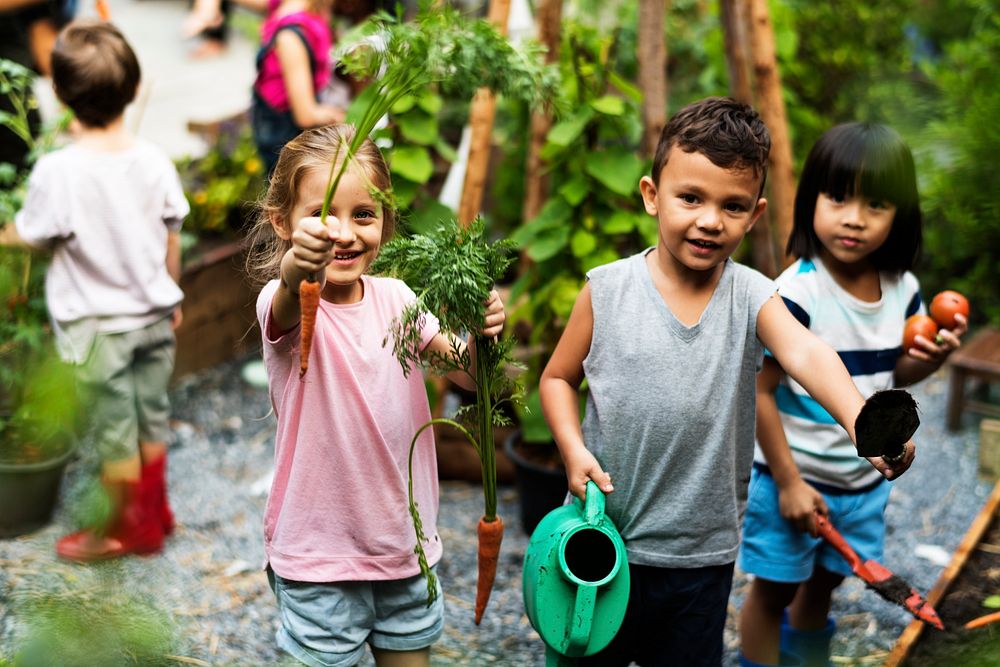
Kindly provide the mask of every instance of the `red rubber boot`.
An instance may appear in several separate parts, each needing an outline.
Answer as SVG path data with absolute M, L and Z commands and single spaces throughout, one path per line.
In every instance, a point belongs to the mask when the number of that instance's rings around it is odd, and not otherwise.
M 154 505 L 158 508 L 154 511 L 161 519 L 163 536 L 169 536 L 175 529 L 175 520 L 167 498 L 166 467 L 166 455 L 158 459 L 143 464 L 141 472 L 143 483 L 149 485 L 151 495 Z
M 92 528 L 81 530 L 61 538 L 56 544 L 57 555 L 63 559 L 82 562 L 112 559 L 129 554 L 148 554 L 160 552 L 163 542 L 163 531 L 160 516 L 153 511 L 156 507 L 148 485 L 141 481 L 106 483 L 112 493 L 113 503 L 117 505 L 117 516 L 111 520 L 103 530 Z

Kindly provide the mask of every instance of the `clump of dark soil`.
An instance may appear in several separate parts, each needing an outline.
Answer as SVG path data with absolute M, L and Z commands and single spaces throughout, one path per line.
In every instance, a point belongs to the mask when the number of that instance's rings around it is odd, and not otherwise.
M 1000 667 L 1000 622 L 977 629 L 967 630 L 963 627 L 968 621 L 993 611 L 982 606 L 983 600 L 988 596 L 1000 593 L 1000 515 L 994 517 L 977 548 L 973 550 L 961 571 L 941 601 L 935 607 L 946 628 L 943 632 L 927 626 L 913 646 L 905 663 L 906 667 Z

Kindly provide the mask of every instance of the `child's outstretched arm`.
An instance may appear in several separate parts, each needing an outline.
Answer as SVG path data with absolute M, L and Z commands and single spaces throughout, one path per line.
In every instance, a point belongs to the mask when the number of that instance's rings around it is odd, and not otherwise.
M 328 216 L 326 226 L 319 217 L 309 217 L 301 219 L 290 236 L 283 236 L 291 240 L 292 246 L 284 255 L 280 268 L 280 283 L 272 301 L 272 325 L 274 329 L 271 334 L 276 337 L 298 325 L 301 317 L 298 289 L 300 282 L 308 276 L 314 276 L 322 288 L 325 283 L 325 267 L 332 261 L 334 242 L 339 239 L 339 222 L 334 216 Z M 276 232 L 280 235 L 287 235 L 286 231 L 276 226 Z
M 772 353 L 785 372 L 799 383 L 844 428 L 853 442 L 857 444 L 854 425 L 865 399 L 856 388 L 847 370 L 834 350 L 795 319 L 779 297 L 775 293 L 761 309 L 757 318 L 757 336 Z M 915 453 L 915 444 L 910 440 L 904 445 L 904 454 L 901 460 L 889 462 L 880 457 L 867 457 L 870 463 L 888 479 L 893 479 L 904 473 L 912 463 Z
M 961 346 L 961 336 L 968 330 L 968 323 L 967 318 L 959 313 L 955 313 L 955 320 L 957 325 L 953 330 L 941 329 L 938 334 L 938 340 L 930 340 L 920 335 L 915 338 L 916 346 L 905 352 L 897 362 L 894 373 L 894 380 L 897 387 L 904 387 L 914 384 L 926 378 L 940 367 L 951 353 Z
M 800 531 L 806 531 L 815 536 L 816 530 L 813 519 L 814 511 L 818 510 L 824 515 L 829 512 L 822 495 L 802 479 L 792 456 L 783 427 L 775 398 L 775 392 L 784 374 L 778 363 L 770 358 L 765 358 L 763 368 L 757 379 L 756 426 L 757 439 L 779 491 L 779 505 L 781 516 L 792 523 Z
M 579 410 L 579 387 L 584 377 L 583 362 L 589 352 L 593 333 L 593 313 L 589 282 L 579 294 L 566 327 L 553 353 L 542 374 L 539 387 L 543 411 L 564 462 L 570 491 L 581 499 L 585 499 L 587 481 L 592 480 L 607 494 L 614 490 L 610 475 L 602 469 L 596 458 L 584 445 Z
M 422 356 L 434 354 L 446 357 L 451 355 L 456 349 L 460 353 L 468 347 L 470 355 L 470 366 L 468 372 L 460 370 L 453 371 L 447 374 L 448 379 L 464 389 L 469 390 L 475 390 L 476 356 L 476 350 L 475 337 L 471 337 L 468 346 L 452 332 L 441 331 L 427 345 L 422 352 Z M 502 333 L 506 315 L 503 303 L 497 291 L 492 289 L 485 305 L 484 324 L 483 329 L 478 333 L 485 338 L 495 338 Z

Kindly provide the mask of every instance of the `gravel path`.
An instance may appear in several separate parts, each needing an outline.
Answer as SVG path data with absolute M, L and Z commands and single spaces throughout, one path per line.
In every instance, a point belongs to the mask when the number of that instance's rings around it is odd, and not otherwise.
M 85 596 L 110 586 L 120 595 L 133 595 L 159 616 L 172 641 L 159 653 L 173 655 L 165 664 L 269 665 L 289 662 L 274 649 L 273 634 L 277 621 L 272 595 L 259 568 L 263 556 L 260 527 L 271 462 L 274 423 L 264 391 L 241 380 L 242 362 L 232 362 L 189 377 L 172 389 L 175 439 L 170 452 L 170 494 L 179 525 L 161 555 L 87 567 L 64 564 L 54 559 L 53 544 L 73 523 L 68 509 L 81 494 L 89 463 L 84 457 L 71 467 L 64 490 L 64 499 L 51 526 L 31 535 L 0 543 L 0 659 L 9 658 L 28 631 L 24 604 L 50 590 Z M 941 372 L 913 391 L 921 409 L 923 425 L 917 435 L 918 455 L 916 466 L 896 484 L 889 508 L 890 535 L 884 564 L 926 593 L 934 583 L 992 486 L 976 478 L 977 421 L 967 416 L 964 429 L 954 435 L 943 430 L 946 377 Z M 443 481 L 439 529 L 445 544 L 445 556 L 438 570 L 446 590 L 447 622 L 444 638 L 433 648 L 433 665 L 544 665 L 542 644 L 523 613 L 520 590 L 520 569 L 527 540 L 517 521 L 517 495 L 512 487 L 500 487 L 500 512 L 508 521 L 494 593 L 481 626 L 471 622 L 476 572 L 475 523 L 483 508 L 478 484 Z M 877 664 L 909 621 L 908 615 L 850 579 L 837 594 L 834 611 L 840 627 L 833 646 L 839 664 Z M 735 664 L 735 617 L 748 581 L 738 572 L 734 585 L 727 636 L 730 660 Z

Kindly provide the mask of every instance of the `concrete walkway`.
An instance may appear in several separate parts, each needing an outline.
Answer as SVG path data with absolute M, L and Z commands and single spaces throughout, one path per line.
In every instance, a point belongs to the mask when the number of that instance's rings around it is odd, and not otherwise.
M 254 60 L 258 44 L 236 26 L 232 26 L 228 46 L 218 57 L 196 59 L 190 55 L 199 40 L 184 40 L 181 34 L 182 24 L 189 7 L 187 0 L 108 0 L 113 22 L 120 28 L 136 52 L 142 68 L 143 79 L 137 99 L 126 112 L 126 123 L 135 133 L 158 144 L 174 158 L 202 154 L 206 149 L 205 143 L 186 129 L 189 121 L 210 121 L 232 115 L 248 108 L 255 71 Z M 59 110 L 48 80 L 41 80 L 36 88 L 44 116 L 50 117 Z M 92 0 L 80 3 L 77 18 L 96 18 L 96 9 Z

